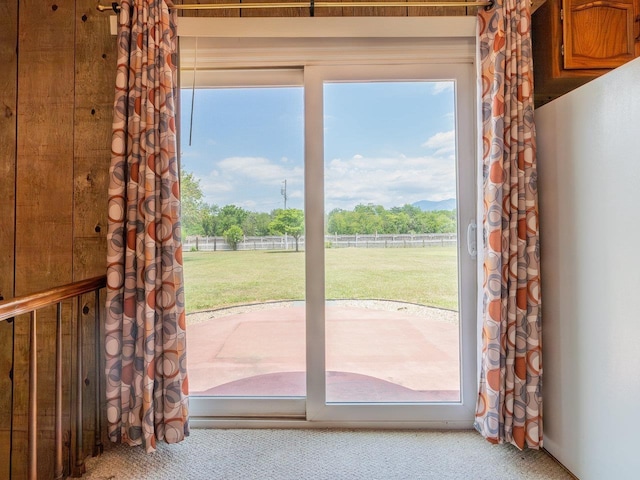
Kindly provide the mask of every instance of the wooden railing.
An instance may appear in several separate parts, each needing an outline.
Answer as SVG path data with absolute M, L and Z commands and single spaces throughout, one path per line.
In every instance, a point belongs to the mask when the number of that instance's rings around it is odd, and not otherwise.
M 100 313 L 101 309 L 100 298 L 100 290 L 106 286 L 106 276 L 101 276 L 0 302 L 0 321 L 11 321 L 20 315 L 30 314 L 29 355 L 29 404 L 28 427 L 28 479 L 33 480 L 38 478 L 37 450 L 38 422 L 37 390 L 38 386 L 37 375 L 37 310 L 57 304 L 56 327 L 55 356 L 55 453 L 54 479 L 62 479 L 64 474 L 63 453 L 62 414 L 62 302 L 69 299 L 77 298 L 76 314 L 77 318 L 76 324 L 75 393 L 75 456 L 71 470 L 72 476 L 80 476 L 84 471 L 83 434 L 83 360 L 81 308 L 81 296 L 93 292 L 95 296 L 95 353 L 96 379 L 100 379 Z M 103 447 L 101 441 L 101 421 L 100 408 L 101 396 L 100 381 L 96 380 L 96 423 L 94 452 L 100 453 Z

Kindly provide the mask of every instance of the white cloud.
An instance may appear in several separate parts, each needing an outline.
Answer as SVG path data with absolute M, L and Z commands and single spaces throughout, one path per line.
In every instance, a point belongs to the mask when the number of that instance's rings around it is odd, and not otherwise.
M 209 198 L 214 197 L 214 198 L 224 192 L 229 192 L 233 190 L 233 186 L 226 182 L 215 181 L 211 176 L 201 179 L 201 189 L 205 198 Z M 208 203 L 217 203 L 211 201 Z
M 303 175 L 303 171 L 302 167 L 287 167 L 273 163 L 268 159 L 260 157 L 231 157 L 219 161 L 217 165 L 223 175 L 230 175 L 243 177 L 248 179 L 259 180 L 261 183 L 278 184 L 285 179 L 302 179 Z
M 198 159 L 203 158 L 203 155 L 197 151 L 193 150 L 189 150 L 185 151 L 183 150 L 180 152 L 181 160 L 188 159 Z
M 455 151 L 455 130 L 449 130 L 451 131 L 437 133 L 429 138 L 429 139 L 421 145 L 435 151 L 435 155 L 440 155 L 453 154 Z
M 455 197 L 456 184 L 455 171 L 455 158 L 451 155 L 406 156 L 398 154 L 389 156 L 371 157 L 356 155 L 348 159 L 336 158 L 325 163 L 325 193 L 327 209 L 340 208 L 351 209 L 359 203 L 381 204 L 388 208 L 427 199 L 438 200 Z M 260 157 L 230 157 L 217 163 L 212 171 L 202 178 L 201 184 L 206 202 L 220 205 L 233 204 L 255 211 L 267 211 L 284 206 L 281 193 L 282 181 L 287 178 L 288 206 L 301 209 L 304 201 L 303 188 L 303 167 L 286 164 Z
M 304 195 L 302 190 L 298 189 L 289 192 L 288 194 L 288 198 L 293 199 L 303 199 Z
M 328 209 L 339 208 L 352 209 L 357 203 L 371 203 L 383 205 L 387 208 L 426 199 L 436 200 L 450 198 L 455 198 L 456 181 L 455 176 L 455 161 L 451 156 L 397 157 L 337 159 L 328 162 L 325 171 L 325 196 Z
M 437 95 L 446 91 L 452 91 L 453 89 L 453 82 L 449 81 L 444 81 L 446 82 L 432 82 L 433 88 L 432 94 Z
M 269 211 L 275 208 L 282 207 L 283 201 L 281 190 L 283 180 L 287 179 L 288 198 L 294 199 L 299 195 L 292 195 L 303 186 L 303 168 L 289 163 L 281 163 L 282 159 L 275 162 L 263 157 L 228 157 L 216 163 L 215 168 L 200 180 L 205 202 L 221 206 L 231 204 L 255 211 Z M 299 201 L 300 205 L 291 205 L 297 208 L 302 205 Z

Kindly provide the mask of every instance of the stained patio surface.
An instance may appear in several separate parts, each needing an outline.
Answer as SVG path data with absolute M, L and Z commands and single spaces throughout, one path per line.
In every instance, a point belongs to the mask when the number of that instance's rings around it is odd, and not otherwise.
M 431 402 L 459 400 L 459 337 L 457 312 L 415 306 L 398 302 L 352 301 L 328 302 L 326 309 L 327 369 L 327 402 Z M 191 395 L 222 396 L 305 396 L 305 311 L 303 302 L 282 302 L 248 307 L 198 313 L 187 317 L 189 383 Z

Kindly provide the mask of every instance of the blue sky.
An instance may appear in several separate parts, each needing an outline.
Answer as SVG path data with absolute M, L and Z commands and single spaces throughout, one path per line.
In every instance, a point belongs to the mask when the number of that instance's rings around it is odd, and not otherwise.
M 325 202 L 327 211 L 337 207 L 351 209 L 358 203 L 382 204 L 387 208 L 421 200 L 441 200 L 455 197 L 454 95 L 452 82 L 381 82 L 377 83 L 338 83 L 325 85 Z M 195 91 L 191 146 L 189 140 L 192 91 L 182 90 L 181 147 L 183 168 L 199 177 L 206 202 L 219 205 L 234 204 L 251 210 L 268 212 L 284 205 L 281 190 L 283 180 L 287 180 L 288 207 L 302 208 L 304 163 L 303 87 L 278 88 L 199 89 Z

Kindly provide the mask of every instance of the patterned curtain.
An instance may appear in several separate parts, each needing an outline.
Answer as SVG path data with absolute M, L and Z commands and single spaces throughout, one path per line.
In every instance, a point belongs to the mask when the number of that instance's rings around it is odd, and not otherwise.
M 540 273 L 535 130 L 533 114 L 533 81 L 529 0 L 497 0 L 495 6 L 487 11 L 480 9 L 478 16 L 479 94 L 481 101 L 483 181 L 483 227 L 482 344 L 479 393 L 476 412 L 475 428 L 492 443 L 509 442 L 521 449 L 542 447 L 541 318 Z
M 118 50 L 108 208 L 107 309 L 105 346 L 106 350 L 106 387 L 108 428 L 111 441 L 144 446 L 148 452 L 156 449 L 156 440 L 178 442 L 188 435 L 188 386 L 186 366 L 185 324 L 180 213 L 175 114 L 177 89 L 176 76 L 176 13 L 170 13 L 164 0 L 122 0 L 119 18 Z

